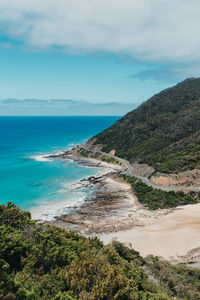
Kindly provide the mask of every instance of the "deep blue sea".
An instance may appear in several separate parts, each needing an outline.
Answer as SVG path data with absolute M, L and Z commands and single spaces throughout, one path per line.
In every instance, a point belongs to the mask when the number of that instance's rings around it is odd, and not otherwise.
M 55 160 L 51 159 L 47 160 L 43 159 L 43 155 L 54 153 L 74 147 L 77 144 L 83 143 L 90 137 L 96 134 L 114 123 L 120 117 L 0 117 L 0 204 L 11 201 L 23 209 L 30 210 L 34 218 L 52 219 L 54 215 L 58 215 L 68 210 L 70 206 L 77 205 L 86 197 L 88 191 L 83 189 L 78 190 L 71 188 L 71 185 L 84 177 L 95 174 L 99 171 L 98 168 L 91 168 L 80 165 L 72 161 Z

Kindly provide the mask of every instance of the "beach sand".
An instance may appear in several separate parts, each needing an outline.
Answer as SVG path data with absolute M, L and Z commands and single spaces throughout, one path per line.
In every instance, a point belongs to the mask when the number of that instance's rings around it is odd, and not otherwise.
M 200 204 L 196 204 L 194 205 L 189 205 L 181 207 L 177 207 L 172 213 L 164 216 L 160 216 L 160 218 L 152 224 L 139 228 L 133 228 L 129 230 L 100 235 L 98 237 L 106 243 L 107 243 L 115 239 L 128 245 L 131 244 L 133 248 L 140 252 L 144 256 L 151 254 L 163 257 L 167 259 L 181 259 L 181 256 L 186 256 L 185 259 L 187 259 L 187 253 L 191 251 L 191 250 L 200 246 Z M 188 259 L 192 261 L 192 256 L 188 254 Z
M 63 215 L 57 218 L 55 222 L 57 226 L 76 231 L 87 236 L 98 236 L 105 244 L 115 240 L 122 242 L 140 252 L 143 257 L 149 254 L 157 255 L 172 261 L 200 261 L 200 204 L 182 206 L 171 209 L 159 209 L 152 212 L 139 203 L 129 184 L 125 183 L 116 176 L 116 172 L 120 170 L 120 166 L 98 161 L 99 160 L 69 156 L 68 158 L 75 160 L 80 163 L 109 168 L 100 175 L 91 177 L 81 181 L 81 184 L 95 185 L 95 193 L 90 199 L 86 199 L 83 205 L 77 210 L 75 209 L 74 213 Z

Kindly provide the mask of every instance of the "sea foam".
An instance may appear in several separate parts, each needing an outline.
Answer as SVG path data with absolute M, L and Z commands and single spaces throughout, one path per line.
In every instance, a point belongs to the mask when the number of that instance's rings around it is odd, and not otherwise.
M 31 158 L 31 159 L 42 162 L 47 161 L 51 161 L 54 160 L 48 157 L 46 156 L 48 155 L 34 155 L 29 157 Z

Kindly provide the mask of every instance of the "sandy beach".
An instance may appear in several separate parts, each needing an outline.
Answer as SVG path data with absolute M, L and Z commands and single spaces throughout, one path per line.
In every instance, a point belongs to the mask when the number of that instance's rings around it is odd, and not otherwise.
M 79 163 L 94 166 L 103 167 L 102 172 L 96 176 L 92 176 L 82 180 L 78 184 L 78 186 L 82 185 L 89 186 L 93 185 L 95 192 L 92 196 L 84 201 L 83 205 L 79 208 L 74 207 L 74 211 L 70 214 L 65 214 L 56 218 L 55 225 L 71 230 L 73 230 L 87 236 L 98 236 L 105 244 L 115 240 L 122 242 L 138 251 L 144 256 L 151 254 L 159 256 L 172 261 L 200 261 L 200 204 L 182 206 L 171 209 L 160 209 L 153 211 L 147 209 L 139 203 L 129 184 L 124 182 L 116 176 L 117 172 L 121 170 L 122 166 L 111 164 L 94 159 L 82 157 L 74 156 L 70 154 L 66 158 L 75 160 Z
M 115 239 L 128 245 L 131 244 L 133 248 L 139 251 L 144 256 L 151 254 L 164 257 L 164 258 L 172 260 L 181 260 L 183 261 L 200 260 L 200 248 L 198 249 L 200 245 L 200 204 L 196 204 L 194 205 L 189 205 L 181 207 L 177 207 L 173 212 L 164 216 L 160 216 L 160 218 L 151 224 L 146 225 L 140 228 L 133 228 L 129 230 L 121 231 L 107 234 L 99 235 L 100 239 L 107 243 Z

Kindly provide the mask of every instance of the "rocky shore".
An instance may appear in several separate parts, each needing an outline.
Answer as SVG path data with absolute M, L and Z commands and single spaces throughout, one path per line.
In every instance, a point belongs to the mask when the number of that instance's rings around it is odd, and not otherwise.
M 116 171 L 120 171 L 124 170 L 123 166 L 122 165 L 112 164 L 105 161 L 102 161 L 94 158 L 81 156 L 78 151 L 77 152 L 78 147 L 68 151 L 66 151 L 62 153 L 45 156 L 45 158 L 61 159 L 65 159 L 72 160 L 78 163 L 79 164 L 84 165 L 90 167 L 99 167 L 108 168 L 111 170 Z
M 160 216 L 165 215 L 172 211 L 171 209 L 165 210 L 150 211 L 144 208 L 138 201 L 132 190 L 131 186 L 118 177 L 117 172 L 123 170 L 123 166 L 112 164 L 92 158 L 81 157 L 76 151 L 68 151 L 57 155 L 52 155 L 48 157 L 62 159 L 70 159 L 84 165 L 96 167 L 102 167 L 102 171 L 99 175 L 89 177 L 81 180 L 77 183 L 72 188 L 78 189 L 82 187 L 92 187 L 94 192 L 84 202 L 81 207 L 71 207 L 71 213 L 65 214 L 55 217 L 55 223 L 57 226 L 76 231 L 85 235 L 93 235 L 102 234 L 121 231 L 133 228 L 141 227 L 155 222 Z
M 159 217 L 169 212 L 169 210 L 160 210 L 153 212 L 144 209 L 138 202 L 130 186 L 119 179 L 114 171 L 112 171 L 100 176 L 93 176 L 81 181 L 81 184 L 85 186 L 94 186 L 94 193 L 90 198 L 86 199 L 83 205 L 79 208 L 75 207 L 72 213 L 56 217 L 55 225 L 79 232 L 86 235 L 94 235 L 103 233 L 107 233 L 130 229 L 134 227 L 140 227 L 152 223 Z
M 182 206 L 171 209 L 160 209 L 153 211 L 147 209 L 139 203 L 130 185 L 124 182 L 117 174 L 123 167 L 118 165 L 102 162 L 97 159 L 82 157 L 75 152 L 67 152 L 53 157 L 60 159 L 71 159 L 87 166 L 99 167 L 103 167 L 100 174 L 86 178 L 75 184 L 72 188 L 77 189 L 84 187 L 92 187 L 93 192 L 83 203 L 80 207 L 71 207 L 70 213 L 55 217 L 54 225 L 71 230 L 73 230 L 87 236 L 97 236 L 105 243 L 110 243 L 113 239 L 118 240 L 130 246 L 137 250 L 144 256 L 151 254 L 161 256 L 173 262 L 184 261 L 186 262 L 199 260 L 200 254 L 199 246 L 200 240 L 200 223 L 199 219 L 200 209 L 200 204 Z

